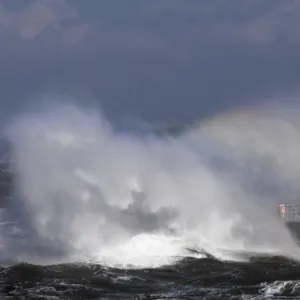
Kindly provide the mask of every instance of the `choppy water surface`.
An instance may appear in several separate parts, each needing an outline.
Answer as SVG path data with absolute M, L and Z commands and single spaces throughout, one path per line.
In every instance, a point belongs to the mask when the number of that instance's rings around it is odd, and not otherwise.
M 211 257 L 201 259 L 187 258 L 174 265 L 165 267 L 127 270 L 123 269 L 109 268 L 91 264 L 55 265 L 44 267 L 25 264 L 20 264 L 1 269 L 1 299 L 300 299 L 300 264 L 288 260 L 280 257 L 268 257 L 252 258 L 250 262 L 245 263 L 239 262 L 223 262 Z

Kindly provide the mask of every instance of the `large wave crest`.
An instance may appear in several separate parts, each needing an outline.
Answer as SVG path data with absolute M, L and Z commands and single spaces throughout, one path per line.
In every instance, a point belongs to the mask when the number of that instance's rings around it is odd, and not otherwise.
M 300 169 L 297 165 L 299 156 L 300 130 L 294 110 L 271 109 L 237 111 L 208 120 L 185 130 L 179 136 L 158 136 L 148 133 L 143 136 L 128 132 L 119 132 L 98 112 L 85 110 L 75 106 L 57 105 L 51 109 L 21 115 L 6 127 L 5 134 L 12 146 L 12 154 L 15 162 L 16 186 L 13 197 L 3 215 L 0 230 L 0 242 L 1 258 L 8 260 L 18 260 L 40 263 L 86 260 L 111 265 L 157 266 L 185 256 L 198 255 L 204 250 L 220 258 L 237 259 L 237 251 L 268 252 L 297 257 L 299 251 L 291 236 L 276 216 L 276 203 L 292 200 L 299 194 Z M 8 225 L 8 221 L 14 221 L 13 225 Z

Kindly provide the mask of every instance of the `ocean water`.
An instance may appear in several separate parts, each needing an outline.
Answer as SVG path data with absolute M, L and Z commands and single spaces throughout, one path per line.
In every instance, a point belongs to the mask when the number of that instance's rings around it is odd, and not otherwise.
M 0 236 L 0 258 L 1 268 L 0 291 L 1 299 L 270 299 L 297 299 L 300 295 L 299 289 L 300 271 L 299 266 L 300 248 L 290 232 L 276 214 L 277 204 L 295 202 L 300 194 L 299 186 L 300 174 L 299 160 L 300 130 L 297 108 L 267 107 L 229 112 L 181 129 L 174 134 L 165 131 L 158 135 L 156 130 L 145 130 L 142 125 L 136 130 L 118 129 L 98 111 L 70 105 L 56 104 L 49 107 L 21 114 L 6 126 L 3 135 L 10 147 L 9 153 L 14 183 L 10 198 L 1 209 Z

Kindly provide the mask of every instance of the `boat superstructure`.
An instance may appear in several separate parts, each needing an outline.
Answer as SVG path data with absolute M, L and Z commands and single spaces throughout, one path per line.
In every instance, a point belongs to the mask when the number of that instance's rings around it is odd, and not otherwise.
M 277 208 L 277 213 L 282 220 L 295 237 L 300 240 L 300 204 L 279 204 Z

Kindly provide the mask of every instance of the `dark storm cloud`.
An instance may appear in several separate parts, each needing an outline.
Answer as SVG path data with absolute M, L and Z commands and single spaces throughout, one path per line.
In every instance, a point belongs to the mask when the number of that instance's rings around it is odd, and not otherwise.
M 75 91 L 76 93 L 90 95 L 85 99 L 92 99 L 101 103 L 108 113 L 115 115 L 136 115 L 152 120 L 189 120 L 205 116 L 234 106 L 248 104 L 254 101 L 261 101 L 266 95 L 283 93 L 297 89 L 300 79 L 300 35 L 298 28 L 300 17 L 300 2 L 287 0 L 234 0 L 228 1 L 212 0 L 151 0 L 105 1 L 91 0 L 87 1 L 75 0 L 2 0 L 0 10 L 0 88 L 0 94 L 3 108 L 9 109 L 26 106 L 35 93 L 53 91 Z

